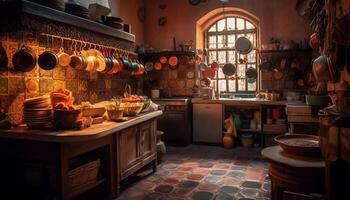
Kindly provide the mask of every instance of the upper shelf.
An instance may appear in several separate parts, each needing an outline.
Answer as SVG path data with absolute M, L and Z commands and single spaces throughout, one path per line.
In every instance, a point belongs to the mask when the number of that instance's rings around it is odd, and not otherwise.
M 135 42 L 135 35 L 116 29 L 100 23 L 73 15 L 60 11 L 51 8 L 35 3 L 25 0 L 6 0 L 0 2 L 0 15 L 5 16 L 9 16 L 18 17 L 18 15 L 28 14 L 37 17 L 44 19 L 50 20 L 54 22 L 59 22 L 89 31 L 110 36 L 114 38 L 124 40 L 130 42 Z

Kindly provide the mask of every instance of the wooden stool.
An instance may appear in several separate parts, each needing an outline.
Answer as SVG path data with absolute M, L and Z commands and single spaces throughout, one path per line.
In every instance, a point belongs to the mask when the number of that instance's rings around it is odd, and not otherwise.
M 271 200 L 284 200 L 283 196 L 286 191 L 290 192 L 306 194 L 315 193 L 324 193 L 325 171 L 325 163 L 322 158 L 304 157 L 290 155 L 284 152 L 280 146 L 272 146 L 274 147 L 269 147 L 262 150 L 262 156 L 270 162 L 269 170 L 269 174 L 271 179 Z

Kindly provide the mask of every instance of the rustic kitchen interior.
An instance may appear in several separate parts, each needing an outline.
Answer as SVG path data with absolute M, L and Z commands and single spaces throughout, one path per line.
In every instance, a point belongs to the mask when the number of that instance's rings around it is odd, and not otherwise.
M 350 0 L 115 0 L 2 0 L 0 7 L 0 199 L 65 200 L 69 199 L 164 200 L 344 200 L 350 198 L 350 11 Z

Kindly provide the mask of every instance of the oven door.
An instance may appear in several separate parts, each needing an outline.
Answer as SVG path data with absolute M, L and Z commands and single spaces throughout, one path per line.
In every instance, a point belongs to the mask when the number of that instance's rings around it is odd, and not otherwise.
M 188 113 L 182 110 L 179 110 L 167 109 L 168 106 L 165 106 L 164 112 L 162 116 L 158 118 L 157 122 L 158 128 L 158 130 L 160 130 L 164 132 L 164 136 L 163 134 L 162 139 L 164 141 L 166 145 L 175 146 L 186 146 L 190 144 L 191 142 L 191 124 L 189 116 L 188 118 Z

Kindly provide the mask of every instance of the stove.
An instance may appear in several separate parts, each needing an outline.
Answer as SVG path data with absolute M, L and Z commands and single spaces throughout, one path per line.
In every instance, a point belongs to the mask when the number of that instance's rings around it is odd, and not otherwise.
M 159 117 L 157 123 L 158 129 L 164 132 L 162 139 L 166 145 L 171 146 L 186 146 L 191 143 L 192 133 L 192 109 L 191 98 L 177 97 L 175 98 L 168 98 L 152 99 L 153 103 L 159 104 L 163 111 L 163 116 Z

